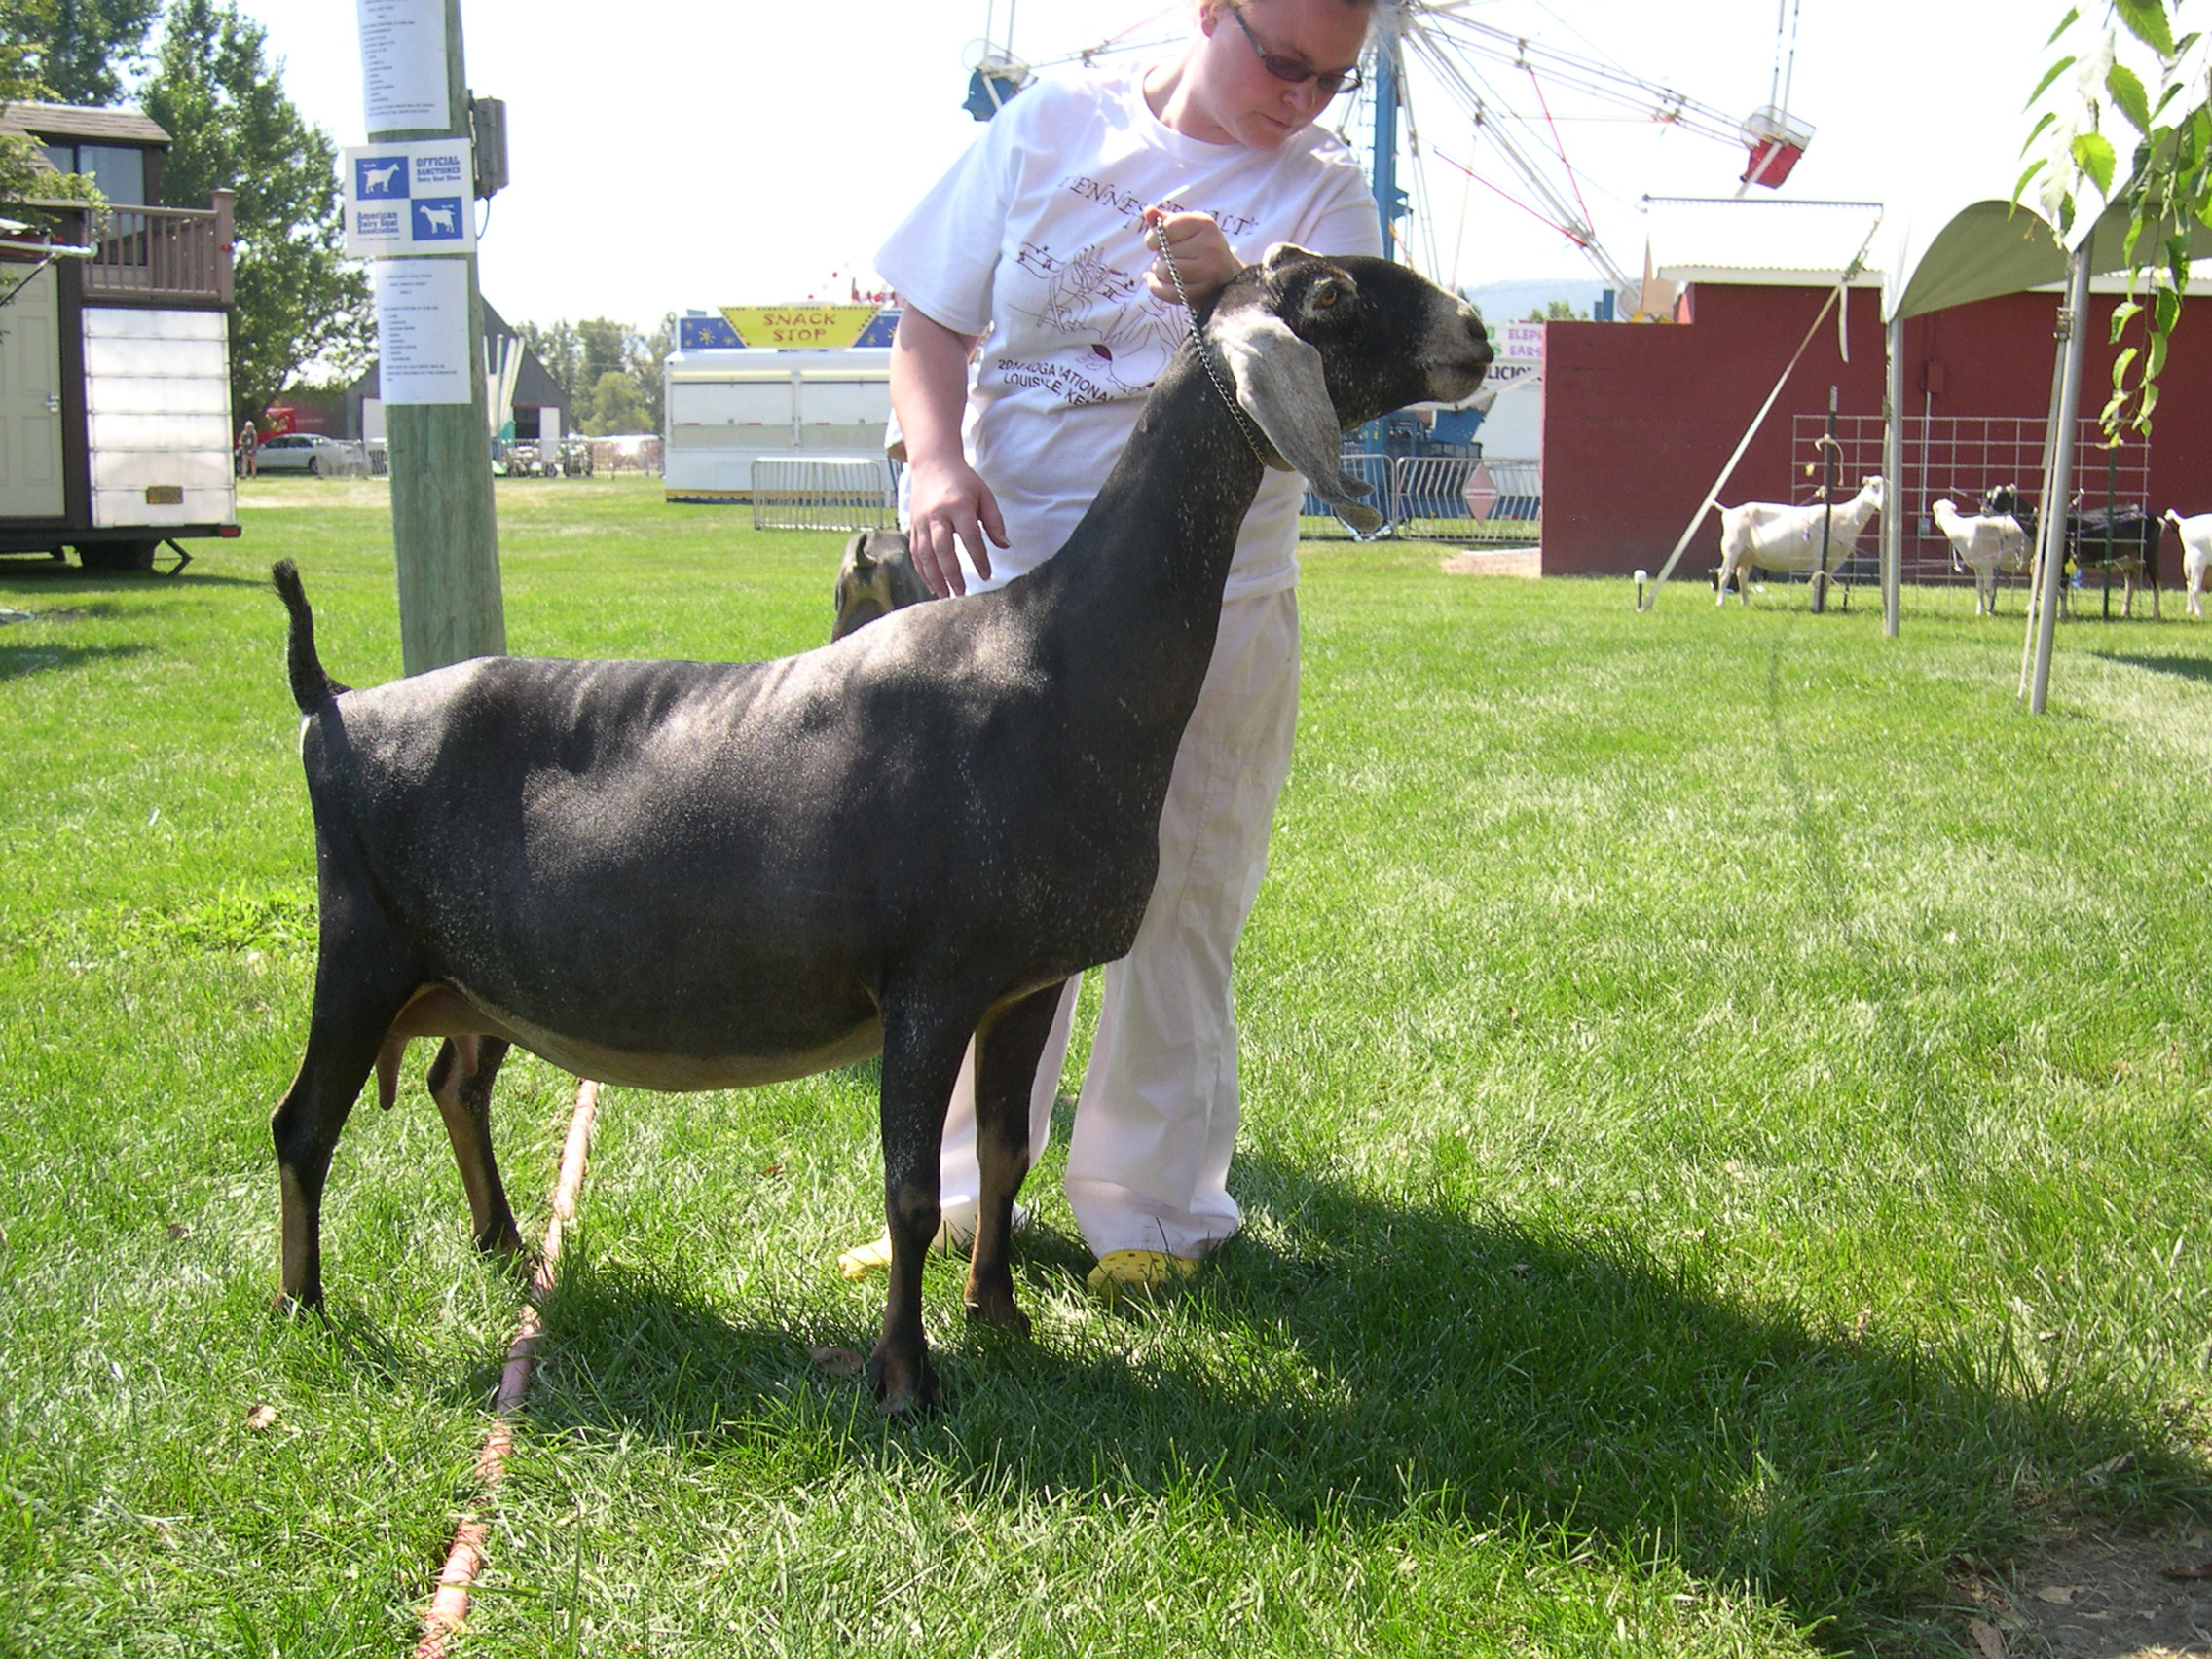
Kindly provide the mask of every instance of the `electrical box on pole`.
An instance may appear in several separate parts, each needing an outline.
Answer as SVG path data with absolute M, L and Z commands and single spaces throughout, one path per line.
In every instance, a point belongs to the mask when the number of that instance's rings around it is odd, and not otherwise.
M 504 639 L 473 204 L 485 174 L 472 143 L 473 112 L 464 74 L 461 0 L 357 0 L 369 148 L 348 154 L 345 181 L 350 250 L 375 253 L 381 392 L 385 410 L 404 672 L 412 675 L 476 656 L 504 654 Z M 498 178 L 504 183 L 503 109 L 498 114 Z

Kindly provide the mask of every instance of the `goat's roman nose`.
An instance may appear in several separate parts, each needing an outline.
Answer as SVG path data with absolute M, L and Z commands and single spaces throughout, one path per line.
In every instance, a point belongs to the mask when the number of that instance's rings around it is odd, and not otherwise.
M 1479 349 L 1481 358 L 1486 364 L 1493 358 L 1493 350 L 1490 343 L 1487 329 L 1477 309 L 1464 301 L 1458 303 L 1459 320 Z

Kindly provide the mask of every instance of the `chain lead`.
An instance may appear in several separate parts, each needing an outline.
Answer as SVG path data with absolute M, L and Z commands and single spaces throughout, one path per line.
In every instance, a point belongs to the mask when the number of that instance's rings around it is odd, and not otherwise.
M 1154 227 L 1161 258 L 1167 269 L 1178 299 L 1185 308 L 1189 324 L 1189 340 L 1198 353 L 1210 381 L 1230 410 L 1251 452 L 1264 467 L 1270 463 L 1254 434 L 1251 419 L 1234 396 L 1200 332 L 1197 309 L 1189 299 L 1173 257 L 1161 223 Z

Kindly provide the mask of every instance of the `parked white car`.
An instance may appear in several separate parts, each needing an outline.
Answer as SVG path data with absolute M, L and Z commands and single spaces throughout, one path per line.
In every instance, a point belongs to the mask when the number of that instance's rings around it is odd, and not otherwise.
M 258 450 L 257 466 L 261 472 L 298 471 L 320 477 L 348 477 L 368 476 L 368 460 L 362 445 L 318 434 L 294 432 L 264 439 Z

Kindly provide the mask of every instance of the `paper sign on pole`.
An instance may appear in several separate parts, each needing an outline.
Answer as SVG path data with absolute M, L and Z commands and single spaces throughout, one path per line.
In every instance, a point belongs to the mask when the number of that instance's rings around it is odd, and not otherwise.
M 384 404 L 468 404 L 471 400 L 471 342 L 468 335 L 468 262 L 443 259 L 390 259 L 374 265 L 379 344 L 380 391 Z
M 342 152 L 342 186 L 345 199 L 345 251 L 349 257 L 365 258 L 435 252 L 471 252 L 477 247 L 472 203 L 470 145 L 464 138 L 350 147 Z
M 449 98 L 444 0 L 358 0 L 358 19 L 363 76 L 365 129 L 369 133 L 409 129 L 448 130 L 453 125 Z

